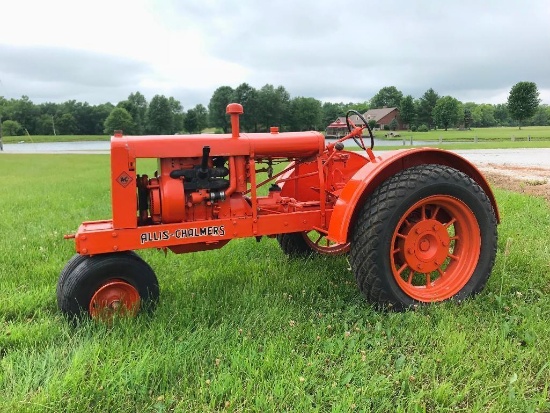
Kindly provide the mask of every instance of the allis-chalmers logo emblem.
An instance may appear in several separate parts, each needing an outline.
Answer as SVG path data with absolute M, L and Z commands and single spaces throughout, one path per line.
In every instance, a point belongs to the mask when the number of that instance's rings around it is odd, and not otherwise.
M 132 177 L 125 172 L 124 172 L 120 174 L 116 180 L 119 184 L 125 188 L 126 187 L 132 182 Z

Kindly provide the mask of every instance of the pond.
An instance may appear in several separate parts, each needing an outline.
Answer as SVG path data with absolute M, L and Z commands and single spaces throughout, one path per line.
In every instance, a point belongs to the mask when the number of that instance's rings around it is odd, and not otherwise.
M 110 141 L 80 141 L 76 142 L 54 142 L 32 143 L 3 144 L 3 153 L 9 153 L 34 154 L 39 153 L 108 153 L 110 150 Z M 387 146 L 403 146 L 403 141 L 391 141 L 375 139 L 375 148 Z M 414 141 L 414 146 L 428 146 L 434 142 Z M 348 148 L 352 148 L 356 146 L 354 141 L 351 139 L 343 143 Z M 405 139 L 405 145 L 410 147 L 410 139 Z M 368 139 L 364 139 L 365 144 L 368 145 L 370 141 Z M 327 143 L 335 141 L 327 139 Z

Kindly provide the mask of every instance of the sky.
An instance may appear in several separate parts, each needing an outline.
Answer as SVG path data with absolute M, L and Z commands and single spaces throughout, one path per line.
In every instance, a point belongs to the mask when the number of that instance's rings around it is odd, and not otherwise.
M 335 0 L 198 0 L 1 0 L 0 7 L 0 96 L 17 99 L 26 94 L 35 103 L 75 100 L 92 104 L 117 103 L 138 90 L 149 100 L 156 94 L 172 96 L 180 101 L 186 110 L 200 103 L 206 106 L 215 89 L 226 84 L 235 88 L 244 81 L 259 90 L 264 84 L 283 85 L 292 97 L 304 96 L 332 102 L 360 102 L 368 100 L 384 86 L 394 86 L 417 99 L 431 87 L 441 96 L 450 95 L 464 102 L 505 103 L 512 86 L 521 80 L 537 83 L 542 103 L 550 104 L 550 0 L 365 0 L 359 1 Z

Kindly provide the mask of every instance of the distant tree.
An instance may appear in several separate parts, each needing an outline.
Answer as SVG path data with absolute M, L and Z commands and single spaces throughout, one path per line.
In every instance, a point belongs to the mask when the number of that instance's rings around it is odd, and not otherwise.
M 115 130 L 122 130 L 126 134 L 130 135 L 134 133 L 135 124 L 129 112 L 125 109 L 121 107 L 115 107 L 106 119 L 104 123 L 104 133 L 111 135 L 113 134 Z
M 399 125 L 397 118 L 394 118 L 390 121 L 389 126 L 390 130 L 394 131 L 398 129 Z
M 322 105 L 322 123 L 324 128 L 336 120 L 340 116 L 344 116 L 345 112 L 343 103 L 324 102 Z
M 290 101 L 290 95 L 283 86 L 278 86 L 276 89 L 273 85 L 267 84 L 260 89 L 258 96 L 259 124 L 259 129 L 267 131 L 272 126 L 279 126 L 282 130 L 287 122 L 288 124 L 288 116 Z
M 12 99 L 9 104 L 10 119 L 18 122 L 24 130 L 31 134 L 35 134 L 36 124 L 39 114 L 39 110 L 37 106 L 30 100 L 28 96 L 23 95 L 20 99 Z
M 382 108 L 383 106 L 390 107 L 395 107 L 399 108 L 401 101 L 403 97 L 403 93 L 394 86 L 387 86 L 389 87 L 384 87 L 377 92 L 370 101 L 370 106 L 373 108 Z
M 247 83 L 242 83 L 233 92 L 232 102 L 239 103 L 243 106 L 244 113 L 240 119 L 241 130 L 257 132 L 259 120 L 259 98 L 258 91 Z
M 203 105 L 201 104 L 197 104 L 194 109 L 196 114 L 198 131 L 200 132 L 207 127 L 208 127 L 208 112 L 207 108 Z
M 400 117 L 404 125 L 405 125 L 409 128 L 414 124 L 416 116 L 416 109 L 412 95 L 407 95 L 401 100 L 400 105 Z
M 118 103 L 117 106 L 126 109 L 131 116 L 133 121 L 132 131 L 133 130 L 135 134 L 140 134 L 144 133 L 145 129 L 145 119 L 147 108 L 147 102 L 145 97 L 139 92 L 135 92 L 130 94 L 127 99 Z
M 534 116 L 533 116 L 531 120 L 531 124 L 535 126 L 546 126 L 549 124 L 550 116 L 550 108 L 548 105 L 544 104 L 538 107 L 536 112 Z
M 230 122 L 229 118 L 226 114 L 226 108 L 233 98 L 233 89 L 229 86 L 221 86 L 215 90 L 211 98 L 208 106 L 210 125 L 213 127 L 217 127 L 222 128 L 223 132 L 228 133 Z
M 20 123 L 16 121 L 12 120 L 6 120 L 2 122 L 2 132 L 4 136 L 18 136 L 22 134 L 23 129 Z
M 320 101 L 316 99 L 307 97 L 296 97 L 290 101 L 289 124 L 290 129 L 294 131 L 315 130 L 323 130 L 327 125 L 322 125 L 322 105 Z
M 106 104 L 101 104 L 93 107 L 91 116 L 93 121 L 92 125 L 92 129 L 90 134 L 99 135 L 104 133 L 104 123 L 107 118 L 111 112 L 115 107 L 110 103 L 104 103 Z
M 472 112 L 472 116 L 474 120 L 474 126 L 479 127 L 491 127 L 496 125 L 497 123 L 494 116 L 494 106 L 490 104 L 480 104 L 476 105 Z
M 148 107 L 146 114 L 146 132 L 153 134 L 172 134 L 173 133 L 174 114 L 169 99 L 162 95 L 155 95 L 152 99 Z
M 184 128 L 187 132 L 191 133 L 195 133 L 200 132 L 200 128 L 197 113 L 196 108 L 190 108 L 185 115 L 183 123 Z
M 467 102 L 463 103 L 463 109 L 466 117 L 466 113 L 468 112 L 470 116 L 470 120 L 469 121 L 468 126 L 465 125 L 466 128 L 470 128 L 473 126 L 479 126 L 479 124 L 481 120 L 481 112 L 477 110 L 478 104 L 474 102 Z
M 419 124 L 423 124 L 427 125 L 430 130 L 434 124 L 433 114 L 433 110 L 437 102 L 440 97 L 431 87 L 423 95 L 419 100 L 418 105 L 417 118 Z
M 68 135 L 77 134 L 79 130 L 77 122 L 75 118 L 72 114 L 68 113 L 63 113 L 56 121 L 56 125 L 57 133 L 63 135 Z
M 36 133 L 40 135 L 56 135 L 57 133 L 54 127 L 54 116 L 47 114 L 41 114 L 37 120 L 36 129 Z
M 183 128 L 184 113 L 183 108 L 179 100 L 178 100 L 173 97 L 169 97 L 168 100 L 169 106 L 173 116 L 172 127 L 170 133 L 175 133 L 181 131 Z
M 368 102 L 370 101 L 366 101 L 362 102 L 358 102 L 354 103 L 351 102 L 346 105 L 344 105 L 344 115 L 347 111 L 351 110 L 355 110 L 362 114 L 369 110 L 369 108 L 374 107 Z
M 472 122 L 472 114 L 470 109 L 468 108 L 464 108 L 464 128 L 469 130 L 471 128 Z
M 506 126 L 510 124 L 510 117 L 508 109 L 507 104 L 497 104 L 495 105 L 494 106 L 494 116 L 496 121 L 498 125 L 502 126 Z
M 132 93 L 128 96 L 127 100 L 131 105 L 131 110 L 129 112 L 133 120 L 136 127 L 136 133 L 140 134 L 144 133 L 145 127 L 145 119 L 148 105 L 145 97 L 138 91 L 134 93 Z
M 520 130 L 521 128 L 522 121 L 528 119 L 534 115 L 540 102 L 539 96 L 539 92 L 535 83 L 533 82 L 520 82 L 513 86 L 510 92 L 507 103 L 508 103 L 508 109 L 513 118 L 518 121 L 518 126 Z
M 463 120 L 463 111 L 461 103 L 456 99 L 450 96 L 446 96 L 439 99 L 438 100 L 433 110 L 433 119 L 437 124 L 443 126 L 446 132 L 449 126 L 453 126 L 457 125 L 459 121 Z

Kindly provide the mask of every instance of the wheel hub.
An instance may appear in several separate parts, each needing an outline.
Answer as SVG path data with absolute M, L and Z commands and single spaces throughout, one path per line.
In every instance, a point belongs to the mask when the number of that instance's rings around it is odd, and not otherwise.
M 405 258 L 407 265 L 415 271 L 419 271 L 425 273 L 433 271 L 441 266 L 449 253 L 450 237 L 445 226 L 435 219 L 428 219 L 417 223 L 412 226 L 406 237 L 404 245 L 405 251 Z
M 90 301 L 89 310 L 91 317 L 107 321 L 113 318 L 117 314 L 131 317 L 136 315 L 139 310 L 140 302 L 140 297 L 138 292 L 134 286 L 122 280 L 111 280 L 100 287 L 94 294 Z

